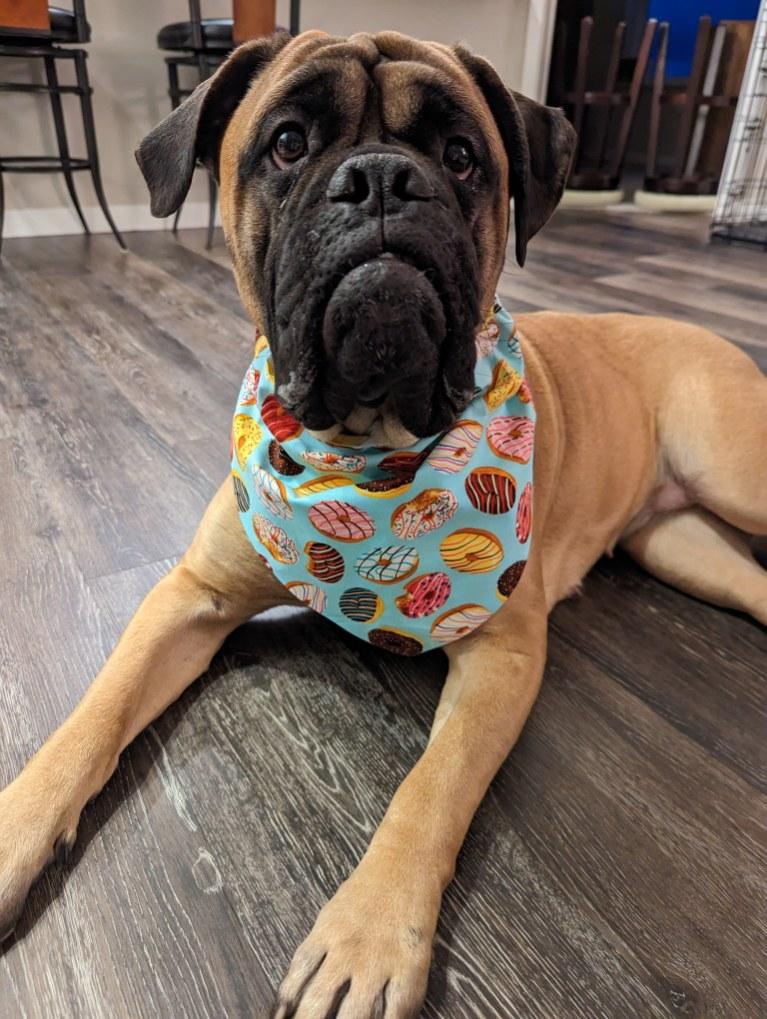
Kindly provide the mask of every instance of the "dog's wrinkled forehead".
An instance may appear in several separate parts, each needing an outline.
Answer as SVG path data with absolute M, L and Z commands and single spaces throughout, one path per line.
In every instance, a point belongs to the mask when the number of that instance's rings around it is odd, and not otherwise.
M 473 122 L 474 132 L 492 151 L 500 169 L 505 169 L 502 140 L 480 90 L 454 50 L 436 43 L 425 43 L 392 32 L 353 35 L 347 39 L 336 39 L 319 32 L 308 32 L 287 44 L 251 86 L 231 120 L 222 149 L 221 175 L 223 183 L 233 172 L 240 181 L 250 168 L 247 158 L 255 146 L 258 136 L 270 127 L 273 113 L 283 119 L 299 108 L 304 115 L 336 121 L 336 133 L 348 133 L 355 129 L 355 144 L 391 138 L 404 142 L 416 129 L 421 139 L 431 124 L 444 131 L 459 117 L 463 129 Z

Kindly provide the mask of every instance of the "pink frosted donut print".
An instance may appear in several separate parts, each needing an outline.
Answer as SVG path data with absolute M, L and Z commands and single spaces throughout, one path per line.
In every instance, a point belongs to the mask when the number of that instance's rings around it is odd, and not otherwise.
M 516 521 L 516 533 L 518 540 L 522 543 L 527 542 L 530 536 L 532 521 L 532 485 L 528 482 L 525 486 L 519 499 Z
M 414 579 L 405 584 L 405 593 L 394 600 L 398 608 L 407 618 L 419 618 L 432 614 L 442 607 L 449 598 L 452 586 L 449 578 L 443 571 L 424 575 Z
M 321 534 L 339 541 L 348 542 L 356 542 L 372 537 L 375 532 L 375 525 L 370 516 L 349 503 L 335 500 L 318 503 L 309 510 L 308 515 L 310 522 Z
M 533 451 L 535 424 L 530 418 L 518 416 L 504 416 L 493 419 L 487 428 L 487 440 L 491 448 L 498 456 L 520 464 L 528 463 Z

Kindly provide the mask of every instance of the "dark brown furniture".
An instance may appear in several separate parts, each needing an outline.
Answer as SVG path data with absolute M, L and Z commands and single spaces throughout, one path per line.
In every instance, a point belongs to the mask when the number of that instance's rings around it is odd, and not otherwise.
M 194 86 L 209 77 L 224 60 L 234 46 L 250 38 L 270 33 L 275 27 L 275 0 L 233 0 L 233 17 L 203 19 L 200 0 L 189 0 L 189 20 L 166 24 L 159 32 L 157 38 L 158 47 L 167 53 L 165 60 L 168 69 L 169 95 L 172 109 L 176 108 L 185 97 L 191 94 L 193 87 L 181 87 L 179 71 L 183 68 L 193 68 Z M 209 207 L 208 228 L 206 245 L 208 249 L 212 246 L 217 204 L 217 188 L 215 180 L 208 174 Z M 300 0 L 291 0 L 291 32 L 296 35 L 299 29 Z M 174 216 L 173 233 L 177 231 L 181 213 L 180 208 Z
M 699 21 L 690 77 L 683 83 L 667 82 L 665 77 L 669 24 L 665 22 L 660 25 L 658 54 L 652 92 L 650 128 L 648 139 L 646 174 L 644 185 L 646 191 L 680 195 L 716 194 L 725 146 L 719 142 L 717 159 L 712 159 L 712 141 L 705 145 L 707 120 L 712 120 L 709 129 L 716 126 L 716 116 L 726 126 L 725 139 L 728 134 L 739 93 L 745 58 L 740 59 L 737 73 L 733 74 L 733 42 L 738 40 L 740 22 L 721 22 L 714 30 L 710 16 L 703 16 Z M 676 139 L 670 165 L 664 170 L 659 169 L 659 136 L 663 114 L 677 115 Z M 724 121 L 719 111 L 727 111 Z
M 590 87 L 590 72 L 594 18 L 588 16 L 581 19 L 576 68 L 572 88 L 567 88 L 564 79 L 565 55 L 567 43 L 565 22 L 559 24 L 555 44 L 552 83 L 553 101 L 564 107 L 578 134 L 579 142 L 568 187 L 573 189 L 596 190 L 613 190 L 619 186 L 628 141 L 635 115 L 642 85 L 649 61 L 657 24 L 655 18 L 647 21 L 630 77 L 625 72 L 632 62 L 623 56 L 625 21 L 618 22 L 614 30 L 604 79 L 598 88 Z
M 0 81 L 0 92 L 47 94 L 50 99 L 59 156 L 27 156 L 0 152 L 0 248 L 4 215 L 3 173 L 38 173 L 59 172 L 63 174 L 70 197 L 86 234 L 91 233 L 76 192 L 74 173 L 87 170 L 91 175 L 97 199 L 112 232 L 121 247 L 125 250 L 125 243 L 113 220 L 102 185 L 90 86 L 87 69 L 87 52 L 83 47 L 71 45 L 90 42 L 90 27 L 87 21 L 84 0 L 73 0 L 72 10 L 56 7 L 45 8 L 45 22 L 36 0 L 0 0 L 0 57 L 42 61 L 46 83 Z M 74 157 L 70 154 L 62 102 L 62 95 L 78 95 L 80 102 L 86 149 L 86 157 Z M 68 60 L 74 62 L 76 85 L 61 85 L 58 78 L 57 61 Z M 3 15 L 7 16 L 8 24 L 3 25 Z

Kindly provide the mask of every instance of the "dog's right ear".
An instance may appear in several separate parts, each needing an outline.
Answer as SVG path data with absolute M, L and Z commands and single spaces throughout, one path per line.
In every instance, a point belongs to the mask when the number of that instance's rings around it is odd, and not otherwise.
M 253 81 L 290 40 L 289 32 L 278 32 L 271 36 L 248 42 L 237 48 L 215 73 L 195 89 L 193 93 L 143 139 L 134 154 L 150 192 L 152 215 L 164 218 L 178 210 L 188 193 L 195 165 L 199 161 L 217 178 L 219 149 L 226 126 Z

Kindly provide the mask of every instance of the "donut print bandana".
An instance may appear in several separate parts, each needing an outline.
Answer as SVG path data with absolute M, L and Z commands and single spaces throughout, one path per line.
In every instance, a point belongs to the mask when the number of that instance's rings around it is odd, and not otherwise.
M 399 452 L 366 445 L 366 436 L 338 435 L 330 445 L 315 438 L 283 408 L 274 392 L 274 373 L 267 339 L 260 336 L 240 393 L 232 431 L 232 474 L 238 509 L 248 537 L 267 565 L 299 601 L 377 647 L 409 656 L 443 646 L 474 631 L 513 593 L 527 561 L 532 522 L 532 490 L 535 414 L 519 342 L 510 316 L 497 302 L 477 337 L 476 393 L 458 421 L 442 435 L 426 438 Z

